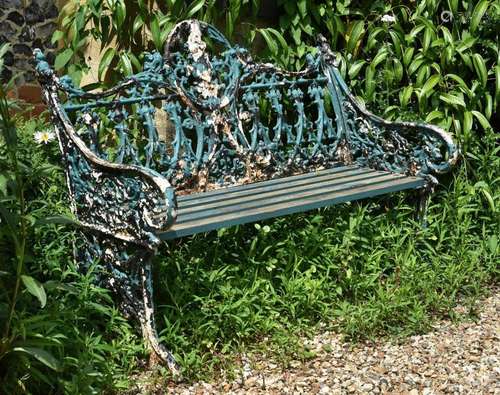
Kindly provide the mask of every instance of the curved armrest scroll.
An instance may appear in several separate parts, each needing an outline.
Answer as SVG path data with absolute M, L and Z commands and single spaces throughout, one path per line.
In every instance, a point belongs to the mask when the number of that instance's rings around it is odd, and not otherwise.
M 337 92 L 345 121 L 345 133 L 351 159 L 364 166 L 415 176 L 423 176 L 435 181 L 433 175 L 448 172 L 457 161 L 459 152 L 450 134 L 435 125 L 407 122 L 390 122 L 367 111 L 353 96 L 335 67 L 328 66 L 326 75 L 330 82 L 338 88 Z
M 61 83 L 40 52 L 35 52 L 37 63 L 36 72 L 41 85 L 44 99 L 51 111 L 53 120 L 55 124 L 60 147 L 66 166 L 67 179 L 73 210 L 81 224 L 87 228 L 129 242 L 141 245 L 149 249 L 153 249 L 160 243 L 155 233 L 166 230 L 174 223 L 176 216 L 176 202 L 174 190 L 166 179 L 156 172 L 140 166 L 111 163 L 95 155 L 78 136 L 62 107 L 57 93 Z

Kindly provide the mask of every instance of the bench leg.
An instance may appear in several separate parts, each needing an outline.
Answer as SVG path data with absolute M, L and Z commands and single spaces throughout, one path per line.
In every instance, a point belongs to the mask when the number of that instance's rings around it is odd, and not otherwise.
M 434 190 L 434 188 L 437 184 L 437 180 L 433 177 L 429 177 L 428 184 L 423 188 L 419 190 L 419 194 L 417 206 L 417 219 L 423 227 L 427 227 L 427 213 L 430 197 Z
M 151 354 L 156 356 L 167 365 L 174 374 L 179 374 L 179 368 L 172 354 L 160 343 L 156 329 L 154 314 L 153 292 L 151 260 L 154 252 L 140 248 L 118 240 L 92 234 L 85 234 L 86 243 L 77 250 L 77 261 L 81 269 L 87 270 L 94 261 L 98 263 L 101 270 L 97 273 L 97 280 L 100 285 L 109 289 L 118 297 L 120 311 L 128 318 L 133 317 L 137 319 L 141 326 L 143 337 L 147 344 Z
M 180 374 L 179 368 L 173 356 L 160 342 L 158 337 L 154 315 L 153 291 L 152 278 L 151 254 L 143 263 L 140 267 L 141 284 L 142 292 L 142 311 L 139 312 L 139 319 L 141 323 L 142 331 L 144 339 L 146 339 L 150 348 L 161 360 L 165 362 L 173 374 Z
M 423 227 L 427 227 L 427 213 L 428 205 L 430 197 L 430 192 L 424 189 L 420 191 L 419 190 L 419 194 L 417 206 L 417 220 L 420 222 Z

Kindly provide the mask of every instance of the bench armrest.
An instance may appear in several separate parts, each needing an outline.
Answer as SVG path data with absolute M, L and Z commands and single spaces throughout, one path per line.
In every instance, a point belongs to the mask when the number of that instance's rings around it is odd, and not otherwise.
M 174 190 L 168 181 L 158 173 L 142 166 L 113 163 L 100 158 L 90 150 L 76 132 L 60 102 L 58 92 L 61 88 L 60 81 L 48 64 L 40 51 L 35 51 L 36 67 L 37 76 L 42 87 L 43 98 L 50 110 L 57 134 L 66 169 L 66 173 L 73 211 L 82 225 L 91 230 L 125 241 L 141 245 L 149 249 L 154 249 L 160 241 L 154 234 L 167 230 L 176 220 L 176 200 Z
M 332 87 L 333 94 L 340 105 L 342 112 L 344 134 L 346 138 L 346 144 L 340 147 L 339 156 L 344 158 L 347 162 L 351 161 L 367 167 L 415 176 L 423 176 L 435 183 L 434 175 L 448 172 L 457 161 L 459 152 L 450 134 L 436 126 L 428 124 L 408 122 L 390 122 L 367 111 L 353 96 L 335 67 L 328 65 L 325 73 Z

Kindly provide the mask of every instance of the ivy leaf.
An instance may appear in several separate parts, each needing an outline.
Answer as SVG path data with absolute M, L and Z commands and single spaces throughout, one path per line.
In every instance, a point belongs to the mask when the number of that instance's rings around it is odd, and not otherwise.
M 71 48 L 67 48 L 67 49 L 60 53 L 59 53 L 55 59 L 54 66 L 56 70 L 60 70 L 61 69 L 66 65 L 73 55 L 73 51 Z
M 44 289 L 42 285 L 36 280 L 30 276 L 25 275 L 21 275 L 21 279 L 27 290 L 40 301 L 42 309 L 46 304 L 46 294 Z

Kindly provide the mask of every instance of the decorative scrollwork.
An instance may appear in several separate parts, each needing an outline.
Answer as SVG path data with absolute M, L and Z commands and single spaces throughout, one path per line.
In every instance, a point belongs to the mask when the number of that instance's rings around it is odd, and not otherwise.
M 153 170 L 132 165 L 124 165 L 108 162 L 100 158 L 86 146 L 74 129 L 66 114 L 61 107 L 57 93 L 61 86 L 59 79 L 48 66 L 40 52 L 36 52 L 38 62 L 37 71 L 40 79 L 44 84 L 44 99 L 52 110 L 52 116 L 56 129 L 66 169 L 68 184 L 73 204 L 73 210 L 81 224 L 90 229 L 129 242 L 139 244 L 149 249 L 154 249 L 159 242 L 154 233 L 167 229 L 174 222 L 176 214 L 176 204 L 174 191 L 167 180 Z
M 450 171 L 452 165 L 458 160 L 458 150 L 450 136 L 441 129 L 433 125 L 408 122 L 390 122 L 372 114 L 359 104 L 349 91 L 340 76 L 338 70 L 333 69 L 331 73 L 337 80 L 341 93 L 341 102 L 346 121 L 346 127 L 345 137 L 349 147 L 351 158 L 362 166 L 415 176 L 425 176 L 435 184 L 434 175 Z

